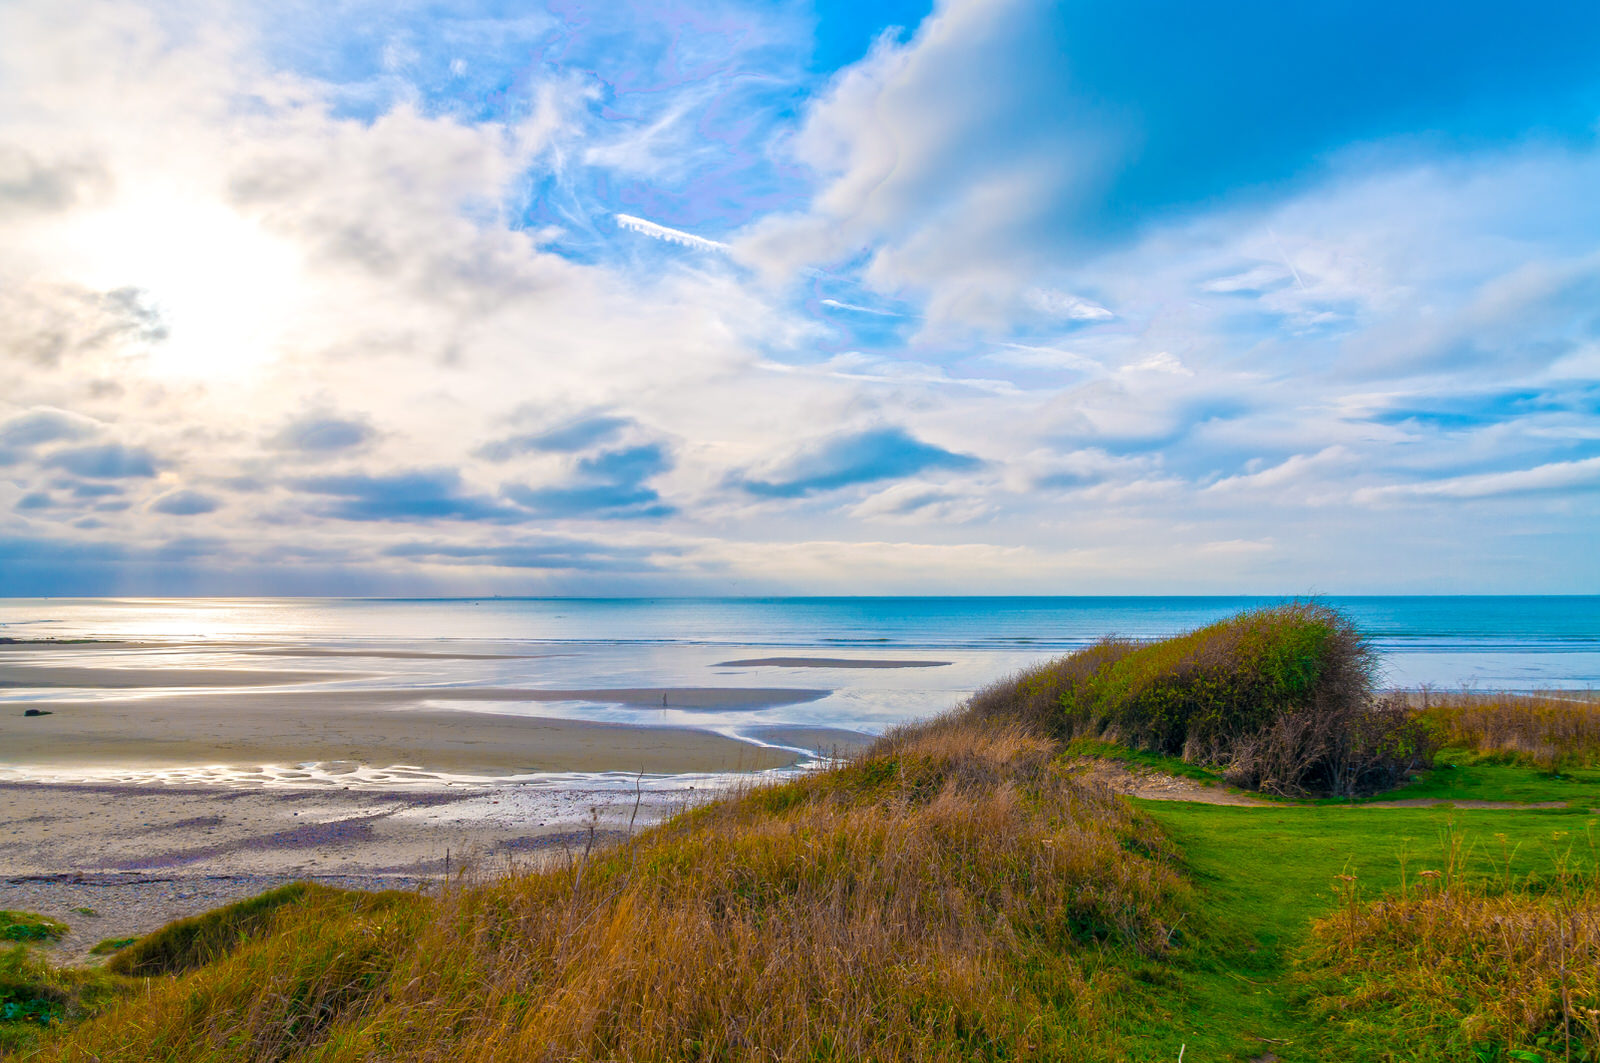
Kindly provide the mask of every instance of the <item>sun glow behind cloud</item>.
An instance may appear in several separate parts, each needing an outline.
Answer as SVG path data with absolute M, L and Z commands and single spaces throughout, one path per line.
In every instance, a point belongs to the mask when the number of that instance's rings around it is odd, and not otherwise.
M 160 339 L 139 352 L 141 368 L 154 376 L 225 380 L 247 377 L 271 362 L 279 352 L 286 324 L 293 321 L 302 282 L 298 256 L 293 246 L 223 205 L 171 189 L 128 189 L 115 203 L 83 215 L 66 227 L 59 245 L 63 277 L 95 290 L 131 290 L 159 322 Z

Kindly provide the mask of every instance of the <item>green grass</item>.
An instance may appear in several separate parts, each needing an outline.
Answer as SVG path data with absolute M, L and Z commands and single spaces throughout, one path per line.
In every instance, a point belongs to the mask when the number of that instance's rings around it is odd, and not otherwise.
M 1251 1059 L 1269 1049 L 1287 1060 L 1450 1059 L 1427 1045 L 1384 1043 L 1369 1032 L 1346 1031 L 1315 1014 L 1295 962 L 1309 945 L 1312 923 L 1346 902 L 1340 891 L 1353 888 L 1362 901 L 1399 890 L 1403 874 L 1415 884 L 1421 871 L 1440 868 L 1452 831 L 1468 874 L 1480 877 L 1550 875 L 1565 857 L 1570 868 L 1590 862 L 1587 837 L 1596 817 L 1582 809 L 1523 810 L 1387 809 L 1326 805 L 1251 808 L 1139 800 L 1138 805 L 1164 827 L 1179 850 L 1202 898 L 1193 922 L 1185 925 L 1184 947 L 1165 967 L 1163 984 L 1145 989 L 1132 1035 L 1142 1058 L 1175 1058 L 1181 1046 L 1192 1059 Z M 1528 768 L 1498 768 L 1491 774 L 1496 790 L 1468 784 L 1464 792 L 1529 793 L 1548 800 L 1549 784 Z M 1438 783 L 1436 796 L 1460 798 L 1461 793 Z
M 90 949 L 90 955 L 109 955 L 135 943 L 140 939 L 136 937 L 127 937 L 125 938 L 110 938 L 100 941 Z
M 33 913 L 0 909 L 0 941 L 27 943 L 35 943 L 60 940 L 69 929 L 64 923 Z
M 1146 768 L 1206 783 L 1219 784 L 1223 782 L 1221 773 L 1213 768 L 1185 761 L 1179 758 L 1142 750 L 1135 750 L 1119 744 L 1099 739 L 1079 738 L 1067 743 L 1063 750 L 1063 756 L 1100 759 L 1116 762 L 1131 768 Z
M 39 958 L 25 945 L 17 945 L 0 953 L 0 1055 L 32 1048 L 44 1040 L 51 1029 L 75 1022 L 104 1009 L 125 994 L 132 986 L 131 982 L 94 969 L 58 969 Z
M 1445 748 L 1438 753 L 1432 770 L 1421 774 L 1415 781 L 1399 789 L 1371 798 L 1380 801 L 1414 799 L 1532 802 L 1566 801 L 1582 808 L 1600 808 L 1600 767 L 1577 768 L 1554 773 L 1515 763 L 1505 763 L 1503 758 L 1458 748 Z

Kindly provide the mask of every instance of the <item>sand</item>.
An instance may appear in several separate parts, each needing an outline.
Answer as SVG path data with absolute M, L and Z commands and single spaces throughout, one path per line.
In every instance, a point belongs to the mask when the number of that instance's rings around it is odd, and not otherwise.
M 562 859 L 591 843 L 613 842 L 716 791 L 682 788 L 663 790 L 548 788 L 514 785 L 419 791 L 382 791 L 17 783 L 0 783 L 0 908 L 39 912 L 67 923 L 73 933 L 51 950 L 55 962 L 81 962 L 96 941 L 140 935 L 172 921 L 299 879 L 349 888 L 437 888 L 447 874 L 475 876 Z
M 436 888 L 448 871 L 480 874 L 557 859 L 594 841 L 608 842 L 732 787 L 774 777 L 811 758 L 802 750 L 848 751 L 872 741 L 858 732 L 778 724 L 747 729 L 745 739 L 665 722 L 661 712 L 758 714 L 827 697 L 827 689 L 776 687 L 658 687 L 543 689 L 456 685 L 346 689 L 374 677 L 352 672 L 175 666 L 169 657 L 143 666 L 112 662 L 22 660 L 0 653 L 0 687 L 28 692 L 0 704 L 0 907 L 37 911 L 66 922 L 74 931 L 54 951 L 58 962 L 80 962 L 98 940 L 143 934 L 167 922 L 301 878 L 354 888 Z M 303 656 L 426 659 L 500 660 L 523 655 L 326 648 Z M 575 703 L 606 705 L 635 723 L 565 719 Z M 270 657 L 271 651 L 242 646 L 233 652 Z
M 39 666 L 6 662 L 0 665 L 0 688 L 35 688 L 120 689 L 200 687 L 217 688 L 288 685 L 361 678 L 359 674 L 331 672 L 180 667 L 176 668 L 142 667 L 132 668 L 59 666 L 55 665 Z
M 422 772 L 469 776 L 517 775 L 536 772 L 601 772 L 602 771 L 666 773 L 764 770 L 796 761 L 796 754 L 694 729 L 566 720 L 489 712 L 397 707 L 397 694 L 367 690 L 299 699 L 238 694 L 219 701 L 202 695 L 154 697 L 132 701 L 27 703 L 26 707 L 51 713 L 43 716 L 24 716 L 24 705 L 11 704 L 0 714 L 0 767 L 138 769 L 223 765 L 249 770 L 263 765 L 350 763 L 373 767 L 408 765 Z M 474 700 L 523 700 L 529 693 L 547 696 L 597 692 L 470 692 Z M 637 692 L 649 705 L 661 697 L 694 701 L 697 692 Z M 732 700 L 737 691 L 701 692 L 705 701 Z

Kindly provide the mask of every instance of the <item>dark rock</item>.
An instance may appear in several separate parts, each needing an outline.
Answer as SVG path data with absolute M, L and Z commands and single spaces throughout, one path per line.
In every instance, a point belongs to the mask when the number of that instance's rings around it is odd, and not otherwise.
M 23 715 L 26 717 L 36 717 L 53 714 L 50 710 L 44 710 L 33 708 L 29 708 L 24 711 Z

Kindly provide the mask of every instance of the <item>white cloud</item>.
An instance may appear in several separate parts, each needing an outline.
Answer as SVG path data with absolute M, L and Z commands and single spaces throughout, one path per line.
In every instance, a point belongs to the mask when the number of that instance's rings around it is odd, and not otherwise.
M 1549 463 L 1530 468 L 1510 471 L 1459 476 L 1412 484 L 1396 484 L 1366 488 L 1356 492 L 1355 500 L 1364 503 L 1377 503 L 1409 499 L 1432 498 L 1479 499 L 1539 492 L 1566 491 L 1600 485 L 1600 457 L 1574 461 Z
M 1050 316 L 1076 321 L 1097 321 L 1106 320 L 1116 317 L 1111 311 L 1104 307 L 1072 294 L 1045 288 L 1030 288 L 1023 293 L 1023 300 L 1027 305 Z

